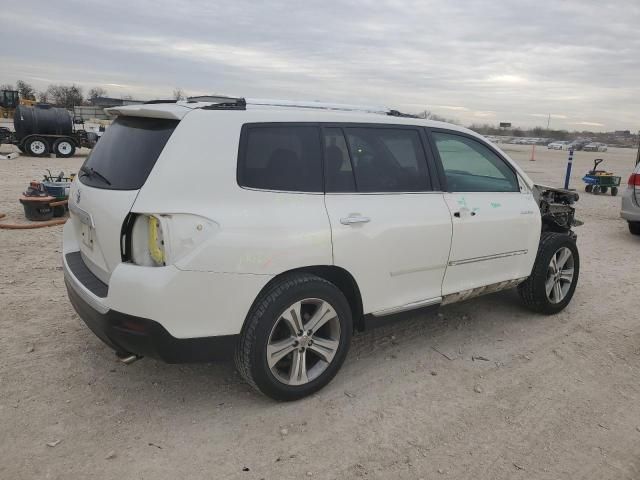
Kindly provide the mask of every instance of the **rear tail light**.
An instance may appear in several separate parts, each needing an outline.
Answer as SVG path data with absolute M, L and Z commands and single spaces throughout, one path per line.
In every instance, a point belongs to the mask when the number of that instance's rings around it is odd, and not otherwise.
M 194 255 L 216 228 L 216 223 L 203 217 L 187 214 L 137 214 L 131 213 L 125 221 L 122 228 L 121 247 L 122 261 L 132 263 L 137 265 L 154 267 L 175 264 L 179 261 L 188 259 L 190 255 Z
M 122 252 L 123 261 L 127 261 L 142 266 L 166 266 L 167 256 L 165 248 L 164 233 L 162 222 L 159 216 L 138 214 L 130 216 L 123 225 Z
M 628 182 L 628 186 L 636 186 L 640 187 L 640 173 L 632 173 L 629 178 Z

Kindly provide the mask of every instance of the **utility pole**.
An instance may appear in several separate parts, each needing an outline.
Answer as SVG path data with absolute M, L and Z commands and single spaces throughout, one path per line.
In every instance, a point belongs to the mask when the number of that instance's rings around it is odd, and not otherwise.
M 550 112 L 548 115 L 547 130 L 547 131 L 549 130 L 550 122 Z

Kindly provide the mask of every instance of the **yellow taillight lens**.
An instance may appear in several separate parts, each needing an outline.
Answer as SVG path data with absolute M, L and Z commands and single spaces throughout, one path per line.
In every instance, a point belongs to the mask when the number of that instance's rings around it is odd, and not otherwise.
M 158 265 L 163 265 L 166 263 L 166 259 L 163 236 L 160 224 L 158 220 L 155 216 L 148 216 L 148 246 L 151 259 Z

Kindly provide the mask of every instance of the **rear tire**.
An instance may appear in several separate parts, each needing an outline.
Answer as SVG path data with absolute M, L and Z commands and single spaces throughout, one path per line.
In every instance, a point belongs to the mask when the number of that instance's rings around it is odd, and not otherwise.
M 606 194 L 608 190 L 608 187 L 604 186 L 601 186 L 600 188 L 600 192 L 604 194 Z
M 235 361 L 238 371 L 249 384 L 265 395 L 277 400 L 288 401 L 300 399 L 317 391 L 329 383 L 337 373 L 347 355 L 353 330 L 352 315 L 348 302 L 344 295 L 334 284 L 314 275 L 302 273 L 291 273 L 283 276 L 268 287 L 258 296 L 246 319 L 235 354 Z M 315 324 L 315 319 L 324 319 L 319 324 Z
M 611 196 L 617 196 L 618 191 L 618 187 L 611 187 L 611 192 L 610 190 Z
M 630 233 L 634 235 L 640 235 L 640 222 L 628 222 L 628 225 Z
M 568 305 L 575 291 L 579 275 L 579 253 L 574 239 L 566 234 L 547 232 L 543 232 L 541 238 L 536 258 L 532 272 L 529 278 L 518 286 L 518 292 L 525 306 L 531 310 L 548 315 L 558 313 Z
M 585 191 L 588 193 L 591 193 L 593 190 L 593 185 L 589 184 L 588 183 L 585 187 Z
M 53 151 L 57 157 L 62 158 L 68 158 L 74 155 L 76 150 L 75 144 L 70 140 L 66 138 L 61 138 L 56 140 L 53 146 Z
M 39 137 L 34 137 L 27 141 L 25 145 L 25 153 L 29 154 L 30 156 L 41 157 L 45 156 L 49 154 L 49 147 L 48 143 L 45 138 Z

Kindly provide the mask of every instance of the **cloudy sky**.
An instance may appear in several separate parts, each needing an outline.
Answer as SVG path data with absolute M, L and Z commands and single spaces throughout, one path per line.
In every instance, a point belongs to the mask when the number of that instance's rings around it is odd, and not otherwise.
M 102 85 L 113 97 L 128 95 L 138 98 L 167 98 L 176 86 L 191 94 L 222 93 L 252 97 L 303 99 L 384 105 L 415 112 L 427 109 L 465 124 L 507 121 L 523 126 L 546 125 L 548 113 L 554 128 L 606 130 L 640 128 L 640 1 L 544 0 L 532 1 L 450 0 L 259 1 L 169 0 L 23 0 L 6 4 L 0 11 L 0 83 L 12 83 L 22 78 L 40 89 L 51 83 L 78 83 L 86 89 Z

